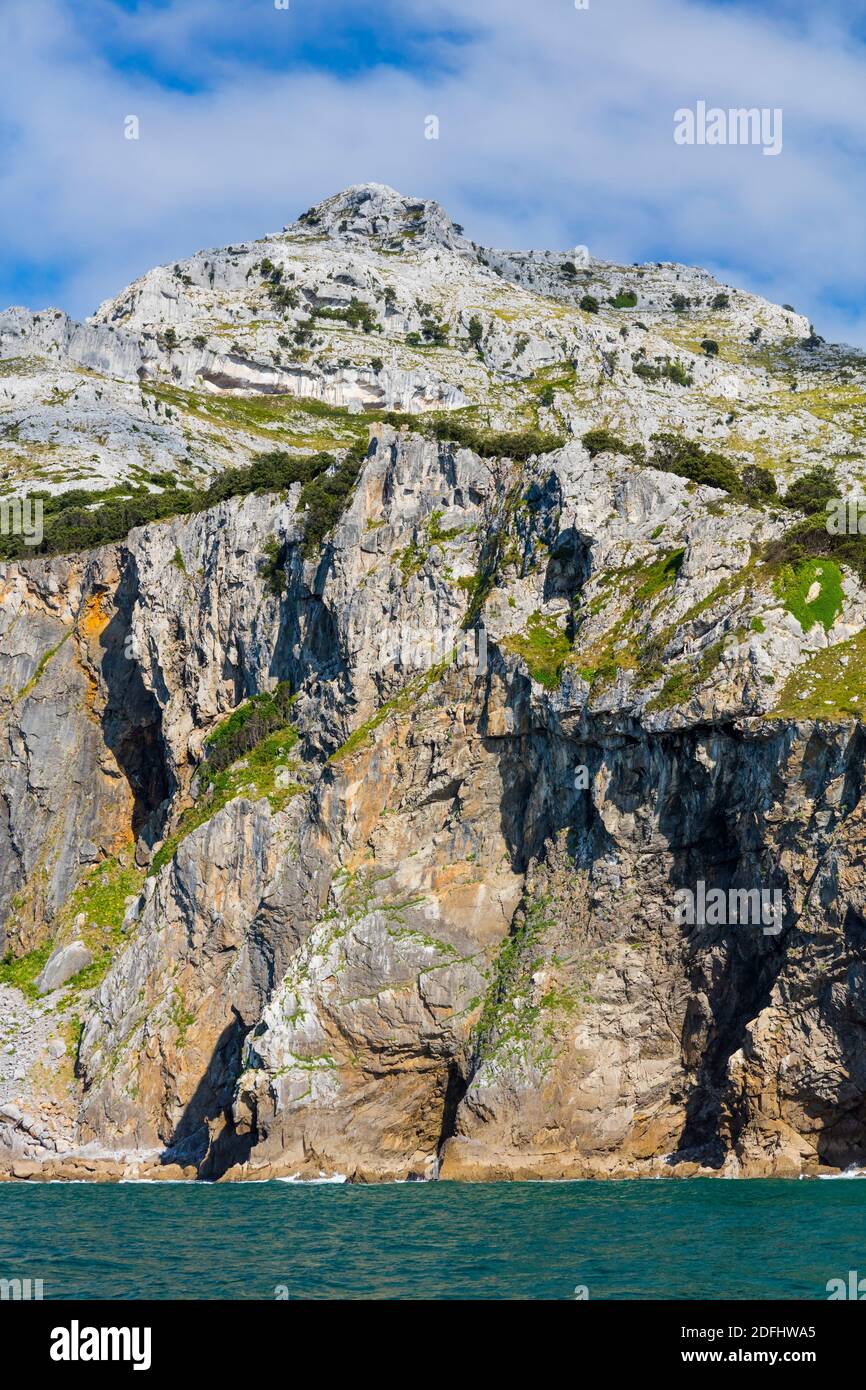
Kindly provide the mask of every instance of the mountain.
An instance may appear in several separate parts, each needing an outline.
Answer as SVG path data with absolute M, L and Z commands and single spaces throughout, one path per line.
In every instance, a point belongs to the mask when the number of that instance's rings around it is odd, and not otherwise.
M 57 310 L 0 313 L 0 427 L 6 512 L 22 493 L 43 503 L 42 539 L 5 525 L 0 536 L 0 1013 L 0 1163 L 14 1176 L 213 1176 L 492 1177 L 813 1173 L 863 1161 L 866 1087 L 861 699 L 866 698 L 866 552 L 857 528 L 827 529 L 826 504 L 862 489 L 866 360 L 822 341 L 805 318 L 675 264 L 618 267 L 575 250 L 515 253 L 480 248 L 435 204 L 372 183 L 338 193 L 275 235 L 152 270 L 79 326 Z M 725 909 L 684 913 L 717 895 Z

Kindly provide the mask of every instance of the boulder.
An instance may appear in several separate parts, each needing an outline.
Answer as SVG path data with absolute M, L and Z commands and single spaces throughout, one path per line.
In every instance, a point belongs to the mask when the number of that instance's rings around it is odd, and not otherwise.
M 39 994 L 44 995 L 60 987 L 92 962 L 92 954 L 82 941 L 78 940 L 57 948 L 52 954 L 36 981 L 36 987 Z

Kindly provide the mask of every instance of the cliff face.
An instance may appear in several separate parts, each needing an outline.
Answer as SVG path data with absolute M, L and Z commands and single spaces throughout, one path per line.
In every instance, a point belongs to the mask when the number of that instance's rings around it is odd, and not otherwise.
M 633 670 L 596 692 L 566 653 L 565 624 L 658 514 L 675 511 L 683 480 L 587 457 L 578 445 L 518 468 L 380 428 L 350 506 L 321 558 L 303 559 L 294 497 L 254 496 L 132 534 L 127 544 L 74 561 L 44 561 L 5 568 L 6 670 L 7 945 L 25 949 L 72 939 L 100 924 L 96 898 L 72 919 L 63 904 L 93 858 L 102 879 L 126 872 L 123 920 L 102 956 L 103 978 L 71 1001 L 83 1026 L 63 1140 L 88 1151 L 168 1157 L 206 1173 L 338 1171 L 370 1176 L 477 1176 L 682 1171 L 685 1163 L 759 1174 L 858 1161 L 862 1139 L 861 733 L 858 723 L 775 718 L 752 674 L 766 646 L 803 662 L 785 612 L 760 585 L 730 593 L 742 528 L 768 523 L 735 506 L 714 517 L 712 489 L 693 491 L 674 537 L 686 552 L 674 578 L 652 594 L 650 624 L 679 648 L 689 640 L 684 615 L 703 603 L 701 647 L 761 606 L 764 631 L 735 641 L 685 705 L 654 709 L 665 671 L 640 688 Z M 204 740 L 241 701 L 291 681 L 291 742 L 234 760 L 224 798 L 196 784 Z M 716 888 L 762 886 L 783 893 L 782 928 L 678 923 L 675 890 L 702 882 Z M 498 535 L 483 639 L 460 625 Z M 282 596 L 263 577 L 266 536 L 284 543 Z M 657 545 L 646 541 L 646 562 L 630 575 L 627 604 L 658 570 Z M 719 568 L 709 577 L 699 558 L 710 544 Z M 546 642 L 537 641 L 540 611 L 552 619 Z M 563 668 L 550 680 L 550 649 Z
M 613 436 L 585 448 L 573 379 L 544 396 L 567 438 L 530 451 L 514 433 L 461 447 L 410 423 L 370 422 L 367 456 L 325 540 L 311 547 L 302 485 L 237 496 L 190 516 L 174 516 L 80 555 L 9 562 L 0 567 L 0 980 L 13 1050 L 0 1053 L 0 1148 L 23 1175 L 180 1171 L 205 1176 L 346 1173 L 359 1179 L 717 1173 L 786 1174 L 863 1162 L 866 1143 L 866 908 L 863 904 L 863 656 L 866 598 L 854 565 L 781 570 L 771 550 L 791 522 L 782 508 L 665 468 Z M 396 238 L 413 210 L 381 196 L 319 208 L 311 257 L 369 255 L 369 240 Z M 434 206 L 424 204 L 419 263 L 447 256 L 452 277 L 495 274 Z M 157 274 L 99 313 L 142 332 L 157 313 L 163 280 Z M 557 264 L 491 252 L 512 293 L 548 293 Z M 230 248 L 206 291 L 239 292 L 247 282 L 244 255 Z M 777 894 L 778 916 L 737 921 L 730 901 Z M 640 417 L 681 410 L 678 385 L 632 404 Z M 683 913 L 683 898 L 723 892 L 725 913 Z M 59 953 L 75 944 L 85 954 L 58 984 Z M 182 270 L 172 322 L 189 305 Z

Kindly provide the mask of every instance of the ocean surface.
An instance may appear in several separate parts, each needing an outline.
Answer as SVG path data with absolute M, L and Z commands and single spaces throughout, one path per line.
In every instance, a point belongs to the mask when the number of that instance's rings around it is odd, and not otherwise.
M 827 1280 L 866 1270 L 866 1179 L 824 1181 L 716 1180 L 481 1184 L 413 1183 L 368 1187 L 333 1183 L 189 1184 L 0 1184 L 0 1279 L 43 1279 L 44 1298 L 273 1299 L 575 1299 L 827 1299 Z

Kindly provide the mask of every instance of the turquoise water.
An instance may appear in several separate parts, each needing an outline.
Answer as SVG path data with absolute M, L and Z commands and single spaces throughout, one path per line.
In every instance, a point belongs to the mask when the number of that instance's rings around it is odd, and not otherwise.
M 417 1183 L 369 1187 L 331 1184 L 0 1184 L 0 1278 L 43 1278 L 46 1298 L 273 1298 L 281 1285 L 291 1298 L 387 1298 L 572 1299 L 579 1284 L 595 1299 L 789 1298 L 826 1299 L 826 1281 L 854 1269 L 866 1276 L 866 1181 L 669 1181 L 481 1184 Z

